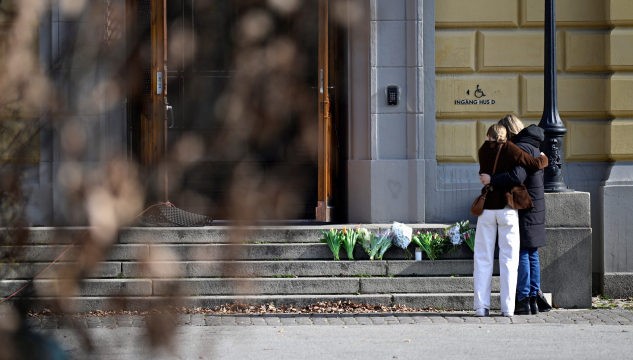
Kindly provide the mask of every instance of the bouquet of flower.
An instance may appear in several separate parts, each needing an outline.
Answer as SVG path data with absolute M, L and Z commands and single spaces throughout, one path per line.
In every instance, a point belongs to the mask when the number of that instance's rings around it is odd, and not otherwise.
M 445 229 L 445 237 L 447 237 L 454 247 L 462 244 L 463 240 L 461 236 L 460 228 L 460 224 L 457 223 L 452 226 Z
M 375 257 L 379 260 L 382 260 L 382 258 L 385 252 L 392 246 L 393 234 L 388 232 L 386 232 L 382 234 L 376 234 L 376 237 L 379 238 L 379 242 L 378 240 L 379 246 L 378 255 Z
M 470 248 L 474 253 L 475 237 L 475 229 L 469 229 L 461 235 L 464 241 Z
M 373 235 L 370 231 L 365 228 L 360 227 L 359 235 L 357 241 L 359 241 L 364 250 L 365 250 L 367 254 L 370 254 L 371 250 L 372 235 Z
M 475 229 L 471 229 L 468 219 L 455 224 L 445 229 L 445 236 L 449 238 L 454 247 L 460 245 L 464 242 L 474 251 L 474 247 Z
M 338 232 L 332 228 L 331 228 L 329 232 L 320 231 L 324 234 L 324 238 L 320 239 L 320 242 L 327 243 L 334 256 L 334 260 L 339 260 L 339 255 L 340 249 L 342 242 L 342 238 Z
M 392 226 L 393 238 L 393 244 L 401 248 L 405 251 L 405 258 L 411 258 L 411 254 L 406 247 L 411 243 L 412 233 L 413 233 L 412 228 L 403 224 L 398 222 L 394 222 Z
M 425 252 L 430 260 L 434 260 L 438 258 L 442 253 L 446 245 L 446 238 L 442 237 L 437 234 L 431 234 L 430 232 L 422 233 L 418 231 L 412 238 L 412 241 Z
M 360 228 L 355 231 L 353 230 L 348 230 L 344 227 L 340 234 L 341 236 L 343 246 L 347 253 L 349 260 L 354 260 L 353 253 L 357 240 L 357 239 L 360 234 Z
M 475 234 L 476 230 L 470 228 L 470 225 L 468 220 L 459 223 L 460 230 L 461 236 L 463 240 L 471 249 L 474 253 Z
M 391 239 L 387 233 L 383 234 L 375 234 L 368 231 L 367 229 L 361 228 L 359 236 L 359 240 L 362 246 L 368 255 L 370 260 L 374 260 L 379 252 L 383 247 L 385 252 L 391 244 Z

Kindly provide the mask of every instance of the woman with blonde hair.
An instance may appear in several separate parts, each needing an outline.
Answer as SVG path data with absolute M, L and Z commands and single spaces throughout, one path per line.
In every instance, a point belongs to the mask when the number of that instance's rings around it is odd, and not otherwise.
M 488 193 L 485 200 L 483 213 L 478 217 L 475 241 L 474 268 L 474 307 L 476 311 L 475 316 L 488 316 L 490 307 L 491 284 L 494 259 L 495 242 L 498 233 L 499 250 L 501 311 L 504 316 L 513 316 L 514 312 L 520 239 L 519 238 L 518 209 L 531 209 L 533 205 L 524 186 L 504 187 L 493 187 L 486 185 Z M 534 171 L 541 169 L 548 165 L 547 157 L 543 155 L 537 158 L 530 156 L 507 139 L 507 131 L 503 125 L 495 124 L 489 128 L 487 134 L 488 138 L 479 150 L 480 174 L 508 173 L 518 164 Z
M 520 245 L 517 287 L 517 298 L 515 314 L 524 315 L 536 314 L 549 311 L 551 307 L 545 299 L 540 287 L 540 266 L 538 248 L 546 245 L 544 183 L 543 170 L 531 171 L 517 164 L 510 172 L 497 172 L 493 175 L 481 174 L 480 178 L 483 185 L 490 185 L 494 188 L 499 187 L 511 187 L 524 184 L 535 208 L 519 210 L 519 219 Z M 514 142 L 520 149 L 533 156 L 538 156 L 540 144 L 544 139 L 544 133 L 543 129 L 535 125 L 525 128 L 520 119 L 513 115 L 507 115 L 498 122 L 508 130 L 508 138 Z

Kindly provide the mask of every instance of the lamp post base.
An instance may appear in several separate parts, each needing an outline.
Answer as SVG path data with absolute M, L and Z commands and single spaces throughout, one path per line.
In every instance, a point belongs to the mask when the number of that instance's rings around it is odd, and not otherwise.
M 574 190 L 573 189 L 569 189 L 565 184 L 566 183 L 557 182 L 555 183 L 545 183 L 544 185 L 544 189 L 546 193 L 559 193 L 574 192 Z

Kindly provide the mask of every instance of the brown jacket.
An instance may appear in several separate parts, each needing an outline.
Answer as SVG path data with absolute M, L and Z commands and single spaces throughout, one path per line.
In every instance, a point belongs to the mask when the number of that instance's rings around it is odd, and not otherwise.
M 522 150 L 513 143 L 508 141 L 503 144 L 498 160 L 495 173 L 503 173 L 512 171 L 517 164 L 522 166 L 529 170 L 534 171 L 544 168 L 548 165 L 548 161 L 547 157 L 543 155 L 538 158 L 533 157 Z M 494 187 L 491 192 L 490 189 L 486 198 L 484 209 L 503 209 L 506 205 L 510 205 L 514 209 L 532 209 L 534 206 L 524 185 L 522 185 L 511 188 Z M 479 151 L 480 173 L 493 174 L 493 169 L 500 143 L 485 141 Z

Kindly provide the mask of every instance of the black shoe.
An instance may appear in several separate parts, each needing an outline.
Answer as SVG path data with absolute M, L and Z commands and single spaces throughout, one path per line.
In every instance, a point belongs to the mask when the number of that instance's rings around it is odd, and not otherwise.
M 516 301 L 516 304 L 514 314 L 517 315 L 531 315 L 530 304 L 530 297 L 525 297 L 524 299 Z
M 539 313 L 539 310 L 537 304 L 537 296 L 530 296 L 529 299 L 529 304 L 532 316 L 533 315 L 535 315 Z
M 536 303 L 540 312 L 549 312 L 552 308 L 550 304 L 548 303 L 541 290 L 539 290 L 536 297 Z

